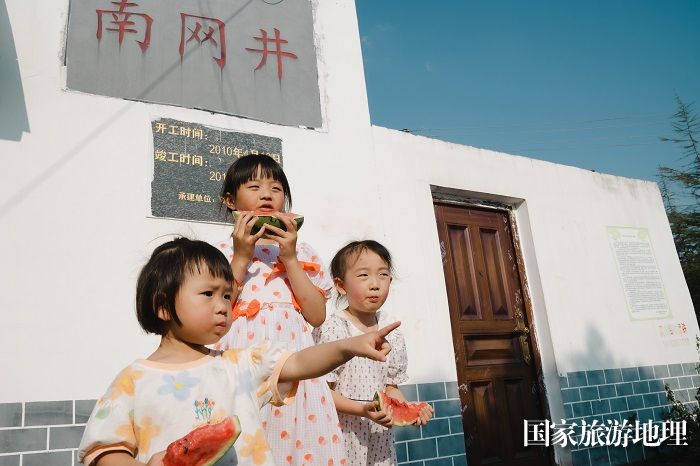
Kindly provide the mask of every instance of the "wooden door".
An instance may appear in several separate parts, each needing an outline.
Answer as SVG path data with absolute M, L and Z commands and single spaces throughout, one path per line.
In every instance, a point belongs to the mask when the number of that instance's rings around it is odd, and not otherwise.
M 458 378 L 468 462 L 469 466 L 492 465 L 550 465 L 550 452 L 542 447 L 524 447 L 523 420 L 544 419 L 543 398 L 540 393 L 536 367 L 528 321 L 528 314 L 523 297 L 521 278 L 507 212 L 450 205 L 435 204 L 435 209 L 443 260 Z

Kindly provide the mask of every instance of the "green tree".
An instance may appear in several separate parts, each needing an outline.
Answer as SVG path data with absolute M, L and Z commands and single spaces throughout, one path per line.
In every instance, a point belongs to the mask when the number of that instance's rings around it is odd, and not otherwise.
M 679 168 L 664 166 L 658 167 L 661 191 L 677 250 L 696 314 L 700 318 L 700 174 L 700 119 L 690 104 L 684 101 L 677 95 L 677 111 L 672 118 L 673 137 L 661 137 L 662 141 L 675 144 L 681 147 L 683 165 Z

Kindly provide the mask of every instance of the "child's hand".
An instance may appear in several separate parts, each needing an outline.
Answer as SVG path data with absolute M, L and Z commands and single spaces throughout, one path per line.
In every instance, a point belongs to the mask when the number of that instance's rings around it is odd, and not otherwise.
M 278 215 L 275 217 L 285 225 L 286 231 L 282 229 L 268 224 L 265 225 L 266 231 L 266 237 L 275 241 L 279 244 L 279 259 L 284 265 L 290 261 L 297 260 L 296 247 L 298 235 L 297 234 L 296 223 L 291 219 L 284 215 Z
M 153 455 L 149 460 L 147 464 L 147 466 L 162 466 L 163 464 L 163 460 L 166 453 L 166 451 L 162 451 Z
M 393 425 L 393 421 L 391 409 L 389 406 L 386 411 L 379 410 L 376 402 L 370 402 L 363 405 L 363 416 L 382 426 L 386 428 L 391 428 Z
M 382 328 L 376 331 L 350 338 L 348 342 L 350 346 L 350 350 L 354 356 L 359 356 L 364 357 L 382 362 L 386 360 L 386 356 L 391 350 L 391 346 L 385 338 L 390 332 L 399 327 L 401 323 L 397 321 Z
M 428 423 L 433 416 L 434 412 L 432 406 L 428 404 L 428 405 L 421 408 L 419 412 L 419 417 L 416 423 L 416 426 L 424 425 Z
M 233 240 L 234 260 L 239 259 L 246 269 L 248 264 L 252 260 L 257 240 L 261 238 L 265 232 L 265 227 L 261 228 L 256 234 L 252 235 L 251 232 L 256 220 L 256 216 L 251 212 L 245 212 L 238 217 L 234 225 L 232 236 Z

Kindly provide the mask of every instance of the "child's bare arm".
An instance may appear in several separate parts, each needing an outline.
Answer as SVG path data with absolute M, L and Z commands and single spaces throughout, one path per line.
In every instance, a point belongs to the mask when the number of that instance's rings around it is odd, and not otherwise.
M 252 212 L 245 212 L 239 216 L 234 224 L 234 228 L 231 236 L 233 240 L 233 257 L 230 262 L 235 283 L 239 285 L 243 283 L 246 271 L 251 260 L 254 254 L 255 244 L 260 237 L 265 233 L 263 228 L 255 234 L 251 234 L 252 227 L 255 223 L 255 217 Z M 239 286 L 234 286 L 231 298 L 234 302 L 240 291 Z
M 391 348 L 385 337 L 392 331 L 399 326 L 401 322 L 395 322 L 379 330 L 354 337 L 316 345 L 292 354 L 284 364 L 280 373 L 279 382 L 290 382 L 318 377 L 327 373 L 356 356 L 365 357 L 379 361 L 384 361 Z
M 362 402 L 349 399 L 332 389 L 331 390 L 334 403 L 337 411 L 341 413 L 368 418 L 374 422 L 387 428 L 392 428 L 393 422 L 390 410 L 386 411 L 379 410 L 375 401 L 366 402 Z
M 305 320 L 314 327 L 318 327 L 325 321 L 326 315 L 326 305 L 325 298 L 311 281 L 299 262 L 296 256 L 284 263 L 291 288 L 301 308 L 301 312 Z

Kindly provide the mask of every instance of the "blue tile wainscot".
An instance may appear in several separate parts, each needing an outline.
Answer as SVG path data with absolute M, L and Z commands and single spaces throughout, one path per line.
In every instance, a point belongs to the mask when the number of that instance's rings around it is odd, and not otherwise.
M 668 405 L 664 389 L 665 384 L 672 387 L 678 399 L 693 400 L 700 383 L 700 377 L 693 363 L 572 372 L 560 377 L 566 422 L 575 422 L 614 419 L 621 421 L 635 414 L 640 421 L 660 419 Z M 68 401 L 0 403 L 0 466 L 78 466 L 76 451 L 86 423 L 96 400 L 66 400 Z M 460 406 L 456 381 L 404 385 L 400 388 L 409 401 L 428 401 L 435 410 L 435 416 L 427 426 L 395 428 L 395 441 L 399 466 L 466 466 L 467 462 Z M 626 448 L 605 447 L 572 449 L 573 466 L 595 466 L 599 464 L 624 464 L 641 460 L 654 454 L 653 450 L 646 449 L 638 444 Z
M 96 400 L 66 400 L 62 401 L 43 401 L 16 403 L 0 403 L 0 466 L 69 466 L 78 465 L 76 453 L 85 426 Z
M 665 390 L 666 385 L 673 389 L 675 396 L 691 408 L 696 405 L 695 395 L 700 385 L 700 380 L 695 363 L 617 368 L 572 372 L 560 377 L 562 397 L 567 424 L 576 423 L 579 427 L 584 419 L 588 425 L 596 419 L 599 423 L 609 420 L 619 422 L 637 418 L 641 423 L 649 420 L 661 421 L 670 404 L 667 400 Z M 585 447 L 575 447 L 571 449 L 573 466 L 617 465 L 632 463 L 654 456 L 656 449 L 642 446 L 640 442 L 627 448 L 607 446 Z
M 63 400 L 65 401 L 10 403 L 0 404 L 0 466 L 78 466 L 77 450 L 84 428 L 96 401 L 92 400 Z M 400 387 L 409 401 L 428 401 L 435 410 L 435 416 L 428 425 L 420 427 L 404 427 L 395 429 L 397 456 L 400 465 L 431 466 L 467 466 L 461 415 L 456 382 L 434 382 L 422 384 L 408 384 Z
M 401 385 L 400 389 L 409 401 L 422 401 L 429 402 L 435 410 L 434 418 L 425 426 L 417 427 L 403 427 L 394 429 L 395 443 L 399 465 L 424 466 L 466 466 L 467 464 L 460 405 L 456 382 L 434 382 L 430 383 Z

